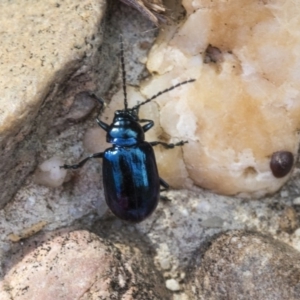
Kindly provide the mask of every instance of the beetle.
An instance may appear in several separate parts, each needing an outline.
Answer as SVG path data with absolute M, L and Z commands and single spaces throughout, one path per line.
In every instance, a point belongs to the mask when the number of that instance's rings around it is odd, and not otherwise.
M 120 46 L 124 101 L 124 109 L 115 111 L 113 122 L 109 125 L 99 119 L 99 117 L 105 104 L 102 99 L 95 97 L 102 106 L 96 120 L 99 126 L 107 133 L 105 140 L 113 146 L 107 149 L 103 152 L 90 155 L 75 165 L 69 165 L 65 164 L 60 168 L 71 169 L 77 169 L 83 166 L 89 159 L 96 158 L 103 158 L 103 169 L 102 167 L 104 192 L 107 205 L 118 218 L 135 223 L 141 222 L 153 212 L 157 206 L 159 199 L 160 192 L 168 189 L 169 185 L 162 179 L 159 176 L 154 153 L 153 146 L 160 145 L 168 149 L 184 145 L 188 141 L 181 141 L 175 144 L 158 141 L 149 142 L 145 141 L 145 133 L 154 126 L 154 121 L 146 119 L 138 119 L 139 108 L 161 95 L 182 85 L 195 81 L 195 79 L 186 80 L 160 92 L 148 99 L 128 109 L 126 85 L 126 76 L 123 45 L 122 37 L 120 37 Z

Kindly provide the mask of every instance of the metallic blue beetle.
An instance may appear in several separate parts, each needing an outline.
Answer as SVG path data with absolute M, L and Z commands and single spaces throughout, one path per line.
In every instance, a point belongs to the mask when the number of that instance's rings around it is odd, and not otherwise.
M 136 223 L 141 221 L 148 217 L 155 209 L 159 201 L 160 189 L 160 184 L 164 187 L 163 191 L 169 188 L 167 183 L 159 177 L 154 152 L 152 147 L 159 144 L 168 149 L 183 145 L 186 141 L 181 141 L 175 144 L 169 144 L 157 141 L 153 142 L 146 142 L 144 133 L 154 126 L 153 120 L 139 119 L 138 115 L 139 107 L 151 101 L 162 94 L 167 92 L 181 85 L 195 81 L 194 79 L 187 80 L 158 93 L 145 101 L 136 105 L 132 108 L 128 108 L 126 88 L 126 76 L 124 64 L 123 45 L 121 38 L 121 57 L 124 98 L 124 109 L 116 111 L 112 124 L 108 125 L 99 119 L 100 112 L 96 120 L 99 126 L 107 132 L 106 142 L 113 144 L 113 146 L 100 153 L 96 153 L 86 158 L 77 164 L 73 165 L 63 165 L 62 168 L 69 169 L 76 169 L 82 167 L 90 158 L 103 158 L 103 179 L 105 196 L 107 204 L 113 213 L 121 219 Z M 96 98 L 103 107 L 103 100 Z M 146 123 L 142 127 L 140 123 Z

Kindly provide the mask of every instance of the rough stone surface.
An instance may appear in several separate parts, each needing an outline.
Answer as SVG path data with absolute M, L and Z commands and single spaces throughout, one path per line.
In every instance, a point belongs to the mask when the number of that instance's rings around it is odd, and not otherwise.
M 208 300 L 213 299 L 257 299 L 280 300 L 291 300 L 300 298 L 300 253 L 287 245 L 270 237 L 255 233 L 249 233 L 242 231 L 234 231 L 222 235 L 212 240 L 206 251 L 201 250 L 197 252 L 199 262 L 198 268 L 193 275 L 195 277 L 192 281 L 190 290 L 193 291 L 191 298 Z
M 95 57 L 88 62 L 83 60 L 81 69 L 63 86 L 55 100 L 46 103 L 34 123 L 37 130 L 43 130 L 43 134 L 39 141 L 42 146 L 39 150 L 38 154 L 30 158 L 34 164 L 43 162 L 55 157 L 60 157 L 66 163 L 74 163 L 90 153 L 84 151 L 83 142 L 86 129 L 96 127 L 95 117 L 98 113 L 99 105 L 85 92 L 93 91 L 98 95 L 109 101 L 111 93 L 119 87 L 120 81 L 117 73 L 119 66 L 119 34 L 123 31 L 125 58 L 127 69 L 127 81 L 133 85 L 148 74 L 144 70 L 144 64 L 138 59 L 146 56 L 156 34 L 156 30 L 153 24 L 133 9 L 122 4 L 110 7 L 106 19 L 106 28 L 103 42 L 100 49 L 96 49 Z M 22 187 L 11 201 L 0 212 L 0 258 L 10 247 L 11 241 L 27 237 L 30 232 L 35 233 L 44 227 L 35 224 L 47 224 L 45 230 L 54 230 L 61 227 L 69 226 L 75 221 L 84 217 L 85 221 L 90 224 L 107 211 L 102 188 L 101 161 L 93 161 L 84 168 L 73 172 L 69 171 L 64 184 L 56 189 L 36 184 L 34 174 L 30 174 Z M 104 93 L 113 77 L 116 81 L 114 89 L 105 97 Z M 101 35 L 95 36 L 95 40 L 103 41 Z M 62 29 L 65 25 L 65 20 L 60 18 Z M 59 111 L 56 116 L 52 103 Z M 20 176 L 17 183 L 22 180 Z M 118 0 L 115 4 L 119 4 Z
M 184 291 L 190 273 L 189 267 L 194 264 L 194 253 L 201 251 L 209 239 L 218 234 L 236 229 L 264 232 L 289 245 L 298 250 L 300 249 L 300 242 L 299 225 L 287 230 L 281 225 L 283 219 L 292 220 L 287 224 L 294 224 L 290 211 L 297 211 L 295 207 L 291 204 L 293 197 L 291 193 L 284 198 L 280 194 L 262 201 L 245 201 L 241 199 L 225 197 L 199 190 L 195 192 L 187 191 L 171 191 L 165 194 L 170 201 L 161 201 L 157 209 L 153 215 L 140 224 L 134 225 L 127 224 L 107 215 L 105 219 L 96 223 L 93 228 L 98 232 L 96 228 L 101 228 L 109 239 L 117 238 L 125 243 L 124 239 L 128 242 L 133 239 L 137 241 L 137 248 L 145 244 L 151 246 L 155 252 L 154 257 L 155 265 L 163 274 L 166 281 L 171 278 L 176 279 Z
M 193 275 L 201 273 L 201 257 L 217 257 L 216 265 L 227 266 L 225 261 L 235 261 L 231 254 L 219 247 L 209 248 L 208 241 L 218 241 L 222 233 L 238 229 L 240 238 L 246 237 L 243 247 L 255 254 L 254 264 L 261 262 L 261 258 L 249 244 L 249 230 L 264 232 L 278 241 L 258 235 L 254 242 L 259 241 L 266 261 L 274 270 L 278 270 L 276 280 L 292 279 L 283 294 L 293 290 L 293 277 L 288 272 L 289 263 L 286 257 L 297 259 L 297 254 L 290 247 L 300 251 L 299 205 L 300 181 L 299 161 L 295 159 L 296 165 L 286 186 L 278 193 L 259 201 L 249 201 L 217 195 L 188 185 L 192 190 L 170 191 L 163 195 L 172 201 L 161 201 L 157 209 L 151 217 L 140 224 L 134 225 L 116 219 L 107 209 L 104 200 L 101 173 L 101 161 L 89 162 L 83 169 L 68 173 L 63 186 L 55 188 L 36 185 L 31 174 L 16 195 L 0 212 L 0 256 L 2 261 L 0 299 L 13 299 L 14 292 L 29 293 L 28 282 L 35 276 L 26 269 L 25 258 L 39 259 L 36 269 L 46 283 L 45 288 L 50 296 L 52 289 L 63 292 L 60 280 L 51 276 L 60 270 L 49 254 L 56 250 L 64 273 L 61 277 L 67 284 L 70 294 L 80 292 L 81 286 L 77 284 L 80 277 L 89 291 L 85 290 L 82 295 L 88 299 L 100 296 L 100 289 L 104 293 L 107 286 L 95 277 L 103 269 L 99 262 L 107 249 L 112 249 L 107 261 L 122 267 L 125 272 L 117 273 L 118 277 L 109 288 L 123 299 L 134 299 L 137 294 L 143 299 L 149 299 L 149 290 L 159 299 L 182 300 L 199 299 L 197 292 L 206 286 L 199 278 L 196 285 Z M 76 69 L 65 82 L 62 78 L 54 92 L 55 96 L 45 102 L 33 123 L 33 128 L 42 133 L 39 140 L 42 146 L 34 157 L 34 163 L 40 163 L 58 155 L 67 163 L 74 163 L 92 152 L 101 151 L 107 147 L 107 143 L 96 141 L 95 117 L 99 106 L 87 91 L 93 91 L 108 102 L 112 99 L 101 118 L 109 123 L 110 114 L 124 105 L 122 91 L 116 94 L 121 86 L 116 74 L 118 68 L 119 32 L 123 32 L 127 81 L 131 86 L 128 90 L 130 106 L 143 99 L 138 87 L 139 81 L 148 75 L 144 68 L 148 52 L 156 35 L 156 27 L 135 10 L 113 0 L 108 2 L 106 25 L 97 29 L 105 28 L 103 40 L 97 34 L 94 41 L 98 43 L 80 62 L 73 60 L 66 68 Z M 178 187 L 189 175 L 177 171 L 178 164 L 183 165 L 181 149 L 165 150 L 158 148 L 159 165 L 164 171 L 160 176 Z M 159 116 L 152 113 L 158 106 L 152 102 L 144 112 L 141 108 L 141 116 L 155 120 L 156 126 L 149 133 L 146 140 L 154 140 L 156 133 L 162 140 L 169 138 L 159 125 Z M 220 52 L 212 47 L 205 54 L 206 64 L 211 66 L 214 61 L 220 64 Z M 83 278 L 76 265 L 77 261 L 90 267 L 89 278 Z M 170 109 L 174 111 L 173 102 L 178 95 L 183 95 L 184 89 L 171 92 Z M 65 232 L 33 235 L 42 230 L 47 232 L 66 226 Z M 251 273 L 251 281 L 264 272 L 264 265 L 260 264 L 260 274 Z M 115 83 L 107 95 L 103 94 L 112 78 Z M 174 15 L 173 7 L 169 4 L 177 1 L 166 1 L 167 11 Z M 286 276 L 278 271 L 282 261 L 288 262 L 281 270 L 287 270 Z M 247 254 L 240 256 L 242 267 L 247 263 Z M 239 290 L 238 299 L 248 299 L 243 290 Z M 100 238 L 83 231 L 71 231 L 84 229 L 97 234 Z M 154 92 L 165 89 L 165 84 L 156 87 Z M 75 238 L 68 240 L 64 234 L 68 232 Z M 60 28 L 65 28 L 65 19 L 59 19 L 61 23 Z M 195 270 L 196 257 L 199 261 L 199 269 Z M 279 262 L 272 258 L 276 256 L 284 258 Z M 296 263 L 292 269 L 297 276 L 297 267 Z M 46 246 L 51 242 L 53 247 L 51 251 Z M 35 283 L 30 281 L 30 288 L 35 287 Z M 174 128 L 174 119 L 168 126 Z M 166 290 L 166 286 L 172 287 L 173 291 Z M 277 247 L 278 243 L 290 245 Z M 223 284 L 223 278 L 215 284 Z M 147 282 L 146 286 L 136 282 Z M 247 284 L 246 279 L 239 284 Z M 247 285 L 246 292 L 252 287 Z M 99 62 L 105 62 L 104 68 Z M 29 112 L 32 106 L 26 106 Z M 29 141 L 30 134 L 24 140 Z M 237 267 L 235 272 L 242 272 Z M 45 242 L 46 235 L 50 241 Z M 237 257 L 240 252 L 233 253 Z M 95 246 L 94 251 L 89 245 Z M 72 256 L 78 260 L 72 261 Z M 19 274 L 29 274 L 23 277 Z
M 41 163 L 55 157 L 64 158 L 65 162 L 72 163 L 87 155 L 82 145 L 84 134 L 87 128 L 96 126 L 95 117 L 99 111 L 93 110 L 98 104 L 89 95 L 86 91 L 93 91 L 98 95 L 109 101 L 111 92 L 104 98 L 104 94 L 113 78 L 117 81 L 113 91 L 119 86 L 120 80 L 116 74 L 119 68 L 119 33 L 123 32 L 127 71 L 127 82 L 135 84 L 148 73 L 144 71 L 144 64 L 140 61 L 141 57 L 145 58 L 149 50 L 157 31 L 152 23 L 147 20 L 136 11 L 116 1 L 110 4 L 106 17 L 104 37 L 102 42 L 102 35 L 103 27 L 96 23 L 90 29 L 98 30 L 94 38 L 95 43 L 80 61 L 71 61 L 70 65 L 74 64 L 79 70 L 59 86 L 56 91 L 58 95 L 44 105 L 33 123 L 33 127 L 44 132 L 41 137 L 34 134 L 34 130 L 25 138 L 27 142 L 31 135 L 38 139 L 42 148 L 31 148 L 32 152 L 38 150 L 37 154 L 29 157 L 33 164 Z M 107 211 L 102 189 L 101 165 L 97 160 L 78 172 L 69 172 L 63 186 L 56 188 L 51 188 L 36 184 L 34 175 L 30 173 L 25 183 L 12 200 L 0 212 L 0 254 L 1 260 L 7 259 L 6 255 L 10 256 L 11 243 L 27 238 L 41 230 L 54 230 L 61 227 L 70 226 L 74 221 L 84 219 L 83 224 L 92 224 L 101 215 Z M 61 23 L 56 27 L 63 28 L 67 23 L 64 18 L 57 18 Z M 14 183 L 19 184 L 22 180 L 22 176 L 18 175 L 18 181 L 11 180 L 10 184 Z M 103 5 L 97 1 L 97 9 Z M 98 19 L 103 15 L 98 11 Z M 9 159 L 17 159 L 12 155 Z M 18 174 L 15 168 L 13 174 Z M 22 6 L 15 6 L 21 10 Z M 59 110 L 55 114 L 55 109 Z
M 119 299 L 168 299 L 170 296 L 164 285 L 160 274 L 156 271 L 149 258 L 143 257 L 143 253 L 126 245 L 122 252 L 110 243 L 89 232 L 61 230 L 29 239 L 18 252 L 12 255 L 11 260 L 5 266 L 8 272 L 0 286 L 2 300 L 9 299 L 35 300 L 71 299 Z
M 154 261 L 155 268 L 160 271 L 163 276 L 165 285 L 168 280 L 173 279 L 179 283 L 181 290 L 174 293 L 174 299 L 186 299 L 185 295 L 191 291 L 189 283 L 191 274 L 190 267 L 195 265 L 195 253 L 203 253 L 206 248 L 207 240 L 220 233 L 235 229 L 246 230 L 254 230 L 258 232 L 265 232 L 299 250 L 300 246 L 300 230 L 294 218 L 295 214 L 299 217 L 299 210 L 293 204 L 293 195 L 292 190 L 298 187 L 291 186 L 280 194 L 262 201 L 246 201 L 239 199 L 216 195 L 205 191 L 171 191 L 165 194 L 172 201 L 161 201 L 157 209 L 151 217 L 140 224 L 134 225 L 122 222 L 109 213 L 99 220 L 94 214 L 89 214 L 80 218 L 80 220 L 75 226 L 80 229 L 85 228 L 110 241 L 122 251 L 129 245 L 141 252 L 141 261 Z M 52 218 L 47 219 L 50 224 L 38 223 L 29 226 L 30 222 L 37 219 L 36 210 L 42 213 L 43 203 L 31 205 L 30 200 L 26 204 L 26 209 L 24 213 L 28 219 L 27 223 L 29 227 L 25 231 L 20 230 L 20 223 L 15 212 L 18 208 L 17 203 L 11 206 L 1 215 L 2 233 L 2 239 L 1 250 L 6 251 L 2 255 L 2 261 L 10 261 L 12 252 L 15 247 L 13 242 L 26 238 L 40 230 L 54 227 L 54 217 L 58 218 L 56 225 L 60 222 L 67 222 L 67 218 L 75 217 L 70 214 L 64 216 L 59 210 L 65 211 L 67 203 L 63 207 L 52 206 L 56 213 Z M 289 247 L 280 247 L 283 255 Z M 43 208 L 47 217 L 47 207 Z M 23 245 L 20 240 L 18 245 Z M 11 235 L 12 231 L 16 235 Z M 183 298 L 178 298 L 180 294 Z
M 101 24 L 105 11 L 105 1 L 88 0 L 80 1 L 66 1 L 62 2 L 37 0 L 33 2 L 15 1 L 2 1 L 0 5 L 1 35 L 1 41 L 0 60 L 1 64 L 0 75 L 0 97 L 1 101 L 0 120 L 0 147 L 1 151 L 0 174 L 1 185 L 0 192 L 0 207 L 7 203 L 23 182 L 25 178 L 37 164 L 36 155 L 41 151 L 43 142 L 49 133 L 48 129 L 54 122 L 62 110 L 62 99 L 67 96 L 67 91 L 71 81 L 77 81 L 77 85 L 82 87 L 90 81 L 89 88 L 93 88 L 92 74 L 78 83 L 79 75 L 87 72 L 91 65 L 97 63 L 97 50 L 102 41 L 102 28 Z M 102 82 L 104 89 L 108 87 L 110 76 L 107 76 L 107 82 Z M 72 96 L 73 90 L 68 96 Z

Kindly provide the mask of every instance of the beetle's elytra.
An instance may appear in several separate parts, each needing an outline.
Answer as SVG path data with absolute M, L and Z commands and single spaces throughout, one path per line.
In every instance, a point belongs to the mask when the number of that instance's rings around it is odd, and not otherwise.
M 139 107 L 151 101 L 159 96 L 184 84 L 196 81 L 193 79 L 187 80 L 160 92 L 145 101 L 138 104 L 131 108 L 128 108 L 126 88 L 126 75 L 124 63 L 124 55 L 122 37 L 120 37 L 121 59 L 124 97 L 124 109 L 116 111 L 112 124 L 108 125 L 99 119 L 100 112 L 96 119 L 99 126 L 108 133 L 106 139 L 113 146 L 105 150 L 104 152 L 92 154 L 77 164 L 73 165 L 63 165 L 62 168 L 69 169 L 76 169 L 82 167 L 90 158 L 103 158 L 103 182 L 105 197 L 107 204 L 113 213 L 119 218 L 128 221 L 136 223 L 141 221 L 148 217 L 155 209 L 158 203 L 161 185 L 165 190 L 170 187 L 166 182 L 159 177 L 153 147 L 159 144 L 168 149 L 183 145 L 187 141 L 181 141 L 175 144 L 168 144 L 160 141 L 146 142 L 144 133 L 154 126 L 154 121 L 145 119 L 139 119 L 138 115 Z M 102 99 L 97 99 L 104 108 L 104 103 Z

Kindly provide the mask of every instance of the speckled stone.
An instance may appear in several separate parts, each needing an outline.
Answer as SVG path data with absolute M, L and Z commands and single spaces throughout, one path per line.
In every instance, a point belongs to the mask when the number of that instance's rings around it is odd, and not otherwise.
M 0 293 L 1 299 L 43 300 L 63 299 L 67 300 L 80 299 L 129 299 L 170 299 L 169 293 L 164 286 L 161 276 L 154 268 L 149 258 L 145 258 L 139 250 L 124 246 L 123 252 L 110 243 L 87 231 L 76 231 L 70 232 L 63 230 L 38 236 L 27 241 L 25 245 L 13 256 L 11 261 L 6 266 L 8 272 L 0 286 Z
M 191 299 L 250 299 L 287 300 L 295 300 L 300 298 L 300 253 L 289 246 L 268 236 L 265 236 L 258 233 L 251 233 L 243 231 L 234 231 L 222 235 L 216 238 L 202 256 L 203 249 L 199 249 L 199 261 L 198 268 L 192 276 L 193 278 L 190 287 L 192 294 Z

